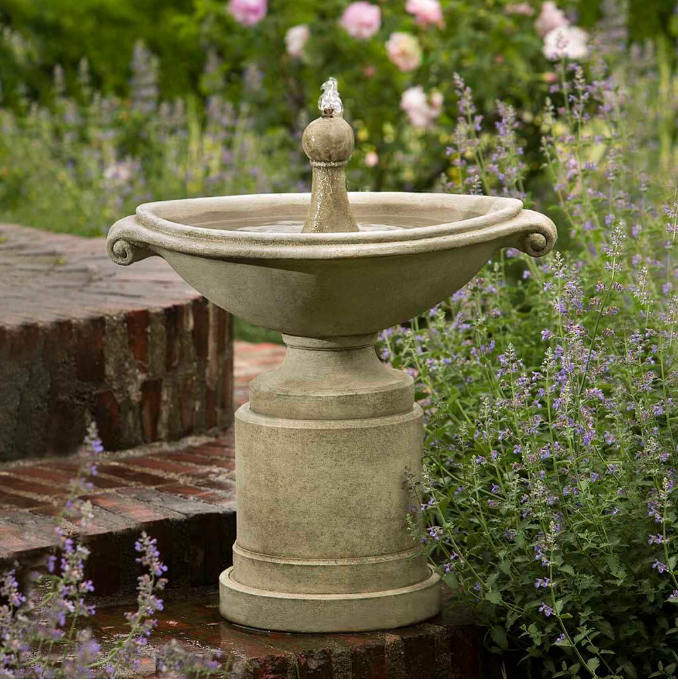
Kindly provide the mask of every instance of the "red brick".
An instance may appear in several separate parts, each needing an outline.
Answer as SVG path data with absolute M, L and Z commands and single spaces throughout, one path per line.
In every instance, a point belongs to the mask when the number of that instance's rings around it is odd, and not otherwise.
M 175 494 L 192 497 L 203 496 L 209 493 L 205 488 L 200 488 L 184 484 L 168 484 L 166 485 L 157 487 L 158 490 L 163 492 Z
M 437 664 L 436 659 L 435 637 L 433 633 L 419 627 L 410 627 L 399 630 L 397 634 L 401 638 L 404 650 L 405 669 L 409 678 L 428 678 L 435 677 Z
M 215 458 L 225 458 L 229 459 L 235 457 L 235 452 L 234 443 L 228 444 L 224 443 L 224 446 L 216 446 L 213 444 L 205 444 L 190 448 L 188 451 L 193 452 L 197 455 Z
M 195 379 L 190 376 L 182 378 L 179 397 L 180 403 L 180 412 L 182 432 L 182 436 L 186 436 L 193 430 L 194 424 L 194 414 L 195 416 L 194 403 Z
M 40 326 L 36 323 L 23 323 L 15 332 L 12 337 L 10 357 L 15 360 L 21 360 L 34 355 L 37 349 L 40 339 Z
M 207 489 L 212 489 L 225 491 L 231 493 L 235 493 L 235 481 L 232 479 L 219 479 L 207 478 L 193 481 L 191 482 L 195 485 Z
M 181 331 L 183 315 L 183 309 L 178 305 L 164 309 L 164 314 L 166 337 L 166 370 L 171 370 L 179 366 L 180 356 Z
M 351 646 L 351 656 L 352 676 L 359 678 L 386 678 L 386 668 L 385 645 L 382 639 L 374 634 L 342 634 L 335 637 Z
M 233 409 L 234 388 L 233 373 L 233 360 L 232 356 L 225 360 L 225 364 L 223 372 L 222 398 L 220 406 L 229 416 L 229 423 L 230 421 L 230 416 Z
M 151 442 L 156 440 L 158 435 L 158 423 L 161 411 L 162 391 L 162 379 L 148 380 L 142 384 L 141 393 L 141 401 L 140 405 L 143 437 L 145 442 Z
M 97 475 L 86 477 L 87 483 L 91 484 L 93 488 L 105 490 L 127 487 L 127 483 L 118 479 L 112 480 Z
M 116 477 L 131 483 L 140 484 L 146 486 L 154 486 L 168 482 L 165 478 L 148 473 L 132 469 L 123 464 L 119 465 L 104 464 L 97 466 L 100 473 Z M 125 486 L 121 482 L 120 486 Z
M 175 462 L 182 463 L 204 467 L 213 467 L 229 471 L 235 469 L 235 461 L 223 458 L 198 456 L 190 452 L 183 452 L 174 454 L 164 454 L 165 457 Z
M 144 372 L 148 371 L 149 327 L 150 316 L 147 309 L 130 311 L 126 316 L 126 323 L 129 348 L 136 361 L 137 367 L 139 371 Z
M 73 324 L 71 320 L 61 320 L 52 324 L 49 330 L 49 333 L 45 333 L 45 339 L 43 347 L 43 357 L 45 362 L 48 367 L 52 368 L 55 363 L 62 362 L 66 356 L 71 354 L 73 342 Z
M 23 528 L 0 521 L 0 551 L 4 553 L 10 553 L 34 549 L 35 547 L 42 547 L 42 544 L 36 546 L 32 537 L 27 537 Z
M 228 312 L 220 308 L 215 305 L 217 317 L 217 351 L 220 356 L 226 351 L 229 336 L 229 327 L 230 321 Z
M 122 436 L 121 409 L 115 394 L 112 390 L 107 390 L 96 394 L 93 410 L 94 419 L 97 424 L 100 437 L 105 448 L 111 450 L 119 448 Z
M 217 422 L 216 407 L 216 391 L 207 386 L 205 390 L 205 426 L 208 430 L 216 426 Z
M 32 478 L 42 480 L 48 482 L 52 482 L 65 487 L 73 478 L 73 476 L 61 471 L 49 468 L 36 467 L 30 466 L 32 467 L 25 467 L 15 468 L 12 473 L 24 478 Z
M 199 497 L 200 501 L 207 502 L 215 505 L 228 506 L 233 506 L 233 494 L 226 494 L 213 491 L 207 491 Z
M 62 508 L 57 507 L 53 505 L 41 505 L 41 506 L 31 509 L 31 514 L 53 518 L 58 516 L 62 513 Z
M 141 502 L 131 498 L 110 494 L 88 496 L 92 503 L 113 513 L 142 523 L 164 519 L 167 515 L 159 513 L 149 506 Z
M 37 507 L 43 502 L 1 491 L 0 491 L 0 504 L 9 506 L 15 508 L 25 509 Z M 0 483 L 2 483 L 2 478 L 0 478 Z
M 58 486 L 54 485 L 48 486 L 35 482 L 25 481 L 20 479 L 14 475 L 4 474 L 0 476 L 0 486 L 9 491 L 18 491 L 33 494 L 51 497 L 61 496 L 67 493 L 67 489 L 62 486 Z
M 148 457 L 141 457 L 139 458 L 130 458 L 126 461 L 128 465 L 137 467 L 139 466 L 178 475 L 189 474 L 200 471 L 199 469 L 191 465 L 184 465 Z
M 195 351 L 198 358 L 206 360 L 208 356 L 209 344 L 209 309 L 207 300 L 204 298 L 199 298 L 192 303 L 193 325 L 192 335 Z
M 105 358 L 104 354 L 105 344 L 105 318 L 99 318 L 87 319 L 75 328 L 75 347 L 77 359 L 77 365 L 76 370 L 78 379 L 84 382 L 101 383 L 105 381 Z

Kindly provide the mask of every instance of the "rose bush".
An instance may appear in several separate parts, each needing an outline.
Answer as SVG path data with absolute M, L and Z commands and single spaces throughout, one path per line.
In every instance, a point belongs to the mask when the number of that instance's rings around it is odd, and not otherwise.
M 268 7 L 268 12 L 254 23 L 247 12 L 240 18 L 231 11 L 225 12 L 222 0 L 197 0 L 195 16 L 186 22 L 199 32 L 204 45 L 219 57 L 225 97 L 234 102 L 246 102 L 261 131 L 281 127 L 298 134 L 314 113 L 320 85 L 329 75 L 337 75 L 348 118 L 357 130 L 356 161 L 350 176 L 353 187 L 381 189 L 396 188 L 431 189 L 447 166 L 441 153 L 448 141 L 445 126 L 451 122 L 445 103 L 451 100 L 454 88 L 451 73 L 462 70 L 467 81 L 474 83 L 480 112 L 488 111 L 495 98 L 508 99 L 525 117 L 522 134 L 529 139 L 524 148 L 531 160 L 538 147 L 539 129 L 533 122 L 538 113 L 536 104 L 547 92 L 552 69 L 552 49 L 545 50 L 544 36 L 557 28 L 569 32 L 569 54 L 576 55 L 589 48 L 584 30 L 576 24 L 576 13 L 552 2 L 481 4 L 464 0 L 453 4 L 430 0 L 408 0 L 398 3 L 335 0 L 319 5 L 308 0 Z M 412 105 L 412 92 L 426 92 L 426 104 Z M 241 0 L 248 7 L 265 4 Z M 379 164 L 371 163 L 375 154 L 382 160 Z

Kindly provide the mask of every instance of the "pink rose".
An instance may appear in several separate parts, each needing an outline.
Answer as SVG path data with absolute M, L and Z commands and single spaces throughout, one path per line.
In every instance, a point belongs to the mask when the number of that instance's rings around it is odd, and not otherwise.
M 286 50 L 289 55 L 297 58 L 302 56 L 304 48 L 310 36 L 310 32 L 308 27 L 305 23 L 291 28 L 286 32 L 285 38 Z
M 391 60 L 401 71 L 405 72 L 414 71 L 421 65 L 422 57 L 421 49 L 418 40 L 410 34 L 400 32 L 396 32 L 391 35 L 386 43 L 386 48 L 388 55 Z
M 376 166 L 379 162 L 379 158 L 377 153 L 373 151 L 369 151 L 365 156 L 364 161 L 365 166 L 371 168 Z
M 422 128 L 426 128 L 430 126 L 434 119 L 441 115 L 444 100 L 442 94 L 438 92 L 433 93 L 428 99 L 421 85 L 406 89 L 402 95 L 400 105 L 407 115 L 410 123 L 413 127 Z
M 562 26 L 551 31 L 544 37 L 544 44 L 543 53 L 550 61 L 556 61 L 564 57 L 575 60 L 585 58 L 588 53 L 588 35 L 583 29 L 573 26 Z
M 532 16 L 534 13 L 534 9 L 529 3 L 525 2 L 515 3 L 507 5 L 504 10 L 507 15 L 515 15 Z
M 237 22 L 244 26 L 253 26 L 263 19 L 267 11 L 267 0 L 230 0 L 228 7 L 229 12 Z
M 353 37 L 358 39 L 365 40 L 370 38 L 380 29 L 381 23 L 381 10 L 378 6 L 362 1 L 350 3 L 344 12 L 340 21 L 341 26 Z
M 564 12 L 558 8 L 555 3 L 549 0 L 542 3 L 541 11 L 535 23 L 535 29 L 541 37 L 545 37 L 550 32 L 555 29 L 569 25 L 569 22 Z
M 443 15 L 439 0 L 407 0 L 405 10 L 416 17 L 416 22 L 422 26 L 437 25 L 442 28 L 444 25 Z

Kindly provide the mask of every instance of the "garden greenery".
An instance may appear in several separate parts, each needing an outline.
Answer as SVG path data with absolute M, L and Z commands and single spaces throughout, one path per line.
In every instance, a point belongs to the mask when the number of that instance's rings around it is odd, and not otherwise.
M 543 116 L 543 168 L 553 187 L 555 206 L 541 205 L 554 215 L 568 248 L 540 261 L 510 251 L 497 257 L 475 280 L 424 318 L 382 334 L 382 357 L 415 376 L 419 395 L 427 404 L 427 461 L 425 479 L 413 487 L 417 500 L 410 523 L 446 582 L 462 600 L 477 604 L 480 620 L 488 627 L 487 646 L 508 658 L 513 651 L 534 677 L 676 677 L 678 655 L 678 546 L 676 496 L 678 453 L 678 264 L 675 259 L 678 224 L 678 190 L 663 171 L 666 150 L 657 142 L 651 90 L 661 78 L 652 70 L 653 54 L 639 53 L 610 72 L 600 57 L 580 65 L 563 60 Z M 471 89 L 456 76 L 459 116 L 449 153 L 458 172 L 448 189 L 522 196 L 527 203 L 517 118 L 511 106 L 498 102 L 495 132 L 484 132 L 476 114 Z
M 245 108 L 238 111 L 219 94 L 220 80 L 216 79 L 202 114 L 191 101 L 160 102 L 157 85 L 157 59 L 139 42 L 132 59 L 130 96 L 126 99 L 102 95 L 92 89 L 86 61 L 82 63 L 76 88 L 67 96 L 62 69 L 54 69 L 53 104 L 49 108 L 23 98 L 18 111 L 0 107 L 0 218 L 37 227 L 92 236 L 102 234 L 119 218 L 134 211 L 137 205 L 146 201 L 197 196 L 265 192 L 290 188 L 296 173 L 295 157 L 290 158 L 280 134 L 271 134 L 262 139 L 253 132 L 253 120 Z

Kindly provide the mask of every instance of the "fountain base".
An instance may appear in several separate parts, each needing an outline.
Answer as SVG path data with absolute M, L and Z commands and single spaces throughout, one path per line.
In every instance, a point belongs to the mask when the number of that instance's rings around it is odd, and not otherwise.
M 222 616 L 235 623 L 261 629 L 306 633 L 359 632 L 390 629 L 415 624 L 433 617 L 440 612 L 440 578 L 429 567 L 429 577 L 424 581 L 404 588 L 365 593 L 343 594 L 303 594 L 264 590 L 245 586 L 234 580 L 232 566 L 220 575 L 220 611 Z
M 423 433 L 421 408 L 413 402 L 413 381 L 407 374 L 382 366 L 374 351 L 375 334 L 323 340 L 284 336 L 288 349 L 282 366 L 255 379 L 250 386 L 250 401 L 236 412 L 237 528 L 238 541 L 234 546 L 234 566 L 220 577 L 220 611 L 229 620 L 252 627 L 299 632 L 338 632 L 391 628 L 417 623 L 438 613 L 440 606 L 439 578 L 428 568 L 424 554 L 406 530 L 406 512 L 412 502 L 405 482 L 405 472 L 420 477 Z

